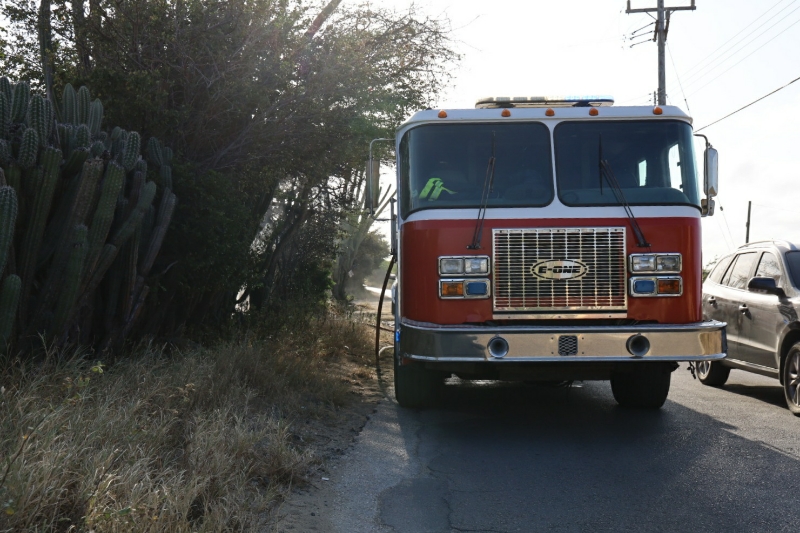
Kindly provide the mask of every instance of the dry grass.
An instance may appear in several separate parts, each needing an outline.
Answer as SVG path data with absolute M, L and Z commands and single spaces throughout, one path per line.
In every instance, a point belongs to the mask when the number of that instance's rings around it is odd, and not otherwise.
M 287 485 L 301 482 L 316 458 L 293 438 L 292 424 L 310 418 L 324 418 L 347 401 L 350 388 L 333 369 L 338 358 L 356 352 L 367 358 L 370 350 L 369 332 L 351 323 L 330 320 L 307 324 L 303 331 L 289 331 L 270 341 L 243 340 L 212 348 L 169 354 L 154 347 L 137 350 L 136 356 L 105 368 L 98 362 L 77 356 L 57 363 L 54 356 L 39 365 L 11 364 L 0 382 L 0 532 L 61 531 L 128 532 L 249 531 L 257 529 L 259 516 L 273 504 Z

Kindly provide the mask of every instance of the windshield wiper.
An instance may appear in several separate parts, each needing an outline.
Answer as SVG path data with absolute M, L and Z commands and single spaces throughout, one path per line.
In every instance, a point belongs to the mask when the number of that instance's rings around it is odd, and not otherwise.
M 599 161 L 600 183 L 600 193 L 602 196 L 603 190 L 603 177 L 605 176 L 618 202 L 624 209 L 628 218 L 636 240 L 637 247 L 644 248 L 648 248 L 652 245 L 646 239 L 618 182 L 608 161 L 603 159 L 602 146 L 602 135 L 599 136 Z
M 490 193 L 493 191 L 493 185 L 496 157 L 496 136 L 493 130 L 492 135 L 491 156 L 489 160 L 483 186 L 481 201 L 472 242 L 466 249 L 476 250 L 481 248 L 482 231 L 488 202 Z

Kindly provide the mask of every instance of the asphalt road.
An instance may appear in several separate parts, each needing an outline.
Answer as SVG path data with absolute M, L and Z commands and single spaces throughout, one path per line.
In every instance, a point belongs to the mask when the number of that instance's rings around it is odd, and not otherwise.
M 319 489 L 294 502 L 293 513 L 313 518 L 277 531 L 382 532 L 390 533 L 588 531 L 742 531 L 765 532 L 800 530 L 800 419 L 788 413 L 778 381 L 734 370 L 725 389 L 709 388 L 692 379 L 684 364 L 674 372 L 669 400 L 660 411 L 632 411 L 617 407 L 607 382 L 584 382 L 568 389 L 492 382 L 447 384 L 442 407 L 423 411 L 401 409 L 386 399 L 361 433 L 354 448 L 334 467 Z

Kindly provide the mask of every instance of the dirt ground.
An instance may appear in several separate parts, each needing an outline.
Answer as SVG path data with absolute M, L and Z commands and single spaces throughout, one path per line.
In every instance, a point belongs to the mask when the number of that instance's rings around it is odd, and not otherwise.
M 350 385 L 354 400 L 346 406 L 338 409 L 335 418 L 323 420 L 307 420 L 302 427 L 294 427 L 294 433 L 298 444 L 313 451 L 317 460 L 313 469 L 307 473 L 305 484 L 291 488 L 283 503 L 273 510 L 269 525 L 264 533 L 325 531 L 314 512 L 303 512 L 308 508 L 321 508 L 325 506 L 320 490 L 330 477 L 330 470 L 346 453 L 377 408 L 378 403 L 384 401 L 394 401 L 390 385 L 393 379 L 391 350 L 384 350 L 378 364 L 373 356 L 369 361 L 356 357 L 340 360 L 340 367 L 335 370 Z M 375 324 L 379 290 L 377 295 L 374 291 L 366 291 L 353 303 L 355 307 L 354 319 L 370 324 Z M 392 324 L 390 296 L 387 292 L 382 313 L 382 326 L 391 330 Z M 380 347 L 391 346 L 392 334 L 386 331 L 381 331 Z

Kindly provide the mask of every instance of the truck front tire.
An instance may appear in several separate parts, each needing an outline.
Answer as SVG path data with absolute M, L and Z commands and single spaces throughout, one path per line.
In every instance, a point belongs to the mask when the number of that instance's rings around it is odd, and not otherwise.
M 419 364 L 399 365 L 398 357 L 394 356 L 394 375 L 395 397 L 400 406 L 406 408 L 414 408 L 429 407 L 437 403 L 443 382 L 443 378 L 440 373 L 428 370 Z
M 629 371 L 614 374 L 610 379 L 613 396 L 620 406 L 628 408 L 649 409 L 660 409 L 666 401 L 670 387 L 671 373 L 676 366 L 654 363 L 642 363 Z

